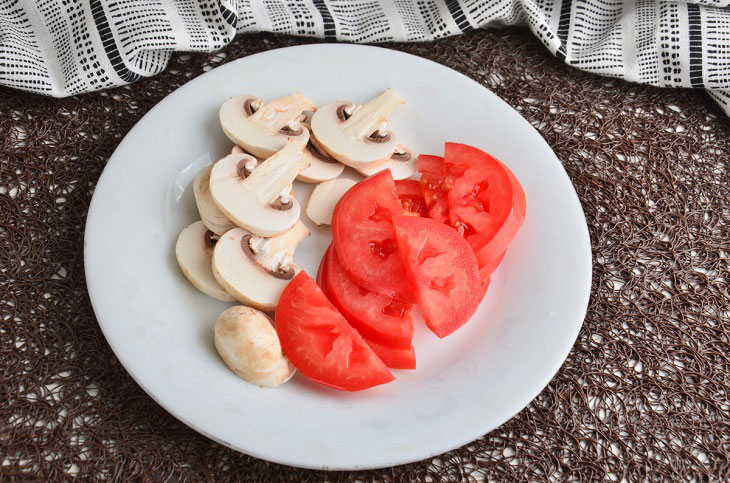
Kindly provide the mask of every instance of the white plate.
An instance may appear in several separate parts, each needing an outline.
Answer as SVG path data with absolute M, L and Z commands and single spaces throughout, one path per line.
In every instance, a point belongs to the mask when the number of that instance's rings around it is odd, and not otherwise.
M 328 469 L 372 468 L 401 464 L 436 455 L 469 442 L 504 423 L 523 408 L 542 390 L 563 363 L 578 333 L 586 311 L 591 281 L 591 253 L 586 223 L 579 201 L 566 173 L 550 148 L 528 122 L 490 91 L 457 72 L 421 58 L 381 48 L 329 44 L 279 49 L 241 59 L 210 71 L 179 88 L 146 114 L 119 145 L 98 182 L 86 224 L 85 261 L 88 289 L 99 324 L 120 362 L 151 397 L 185 424 L 216 441 L 256 457 L 295 466 Z M 221 361 L 213 346 L 212 328 L 217 315 L 227 306 L 196 291 L 181 274 L 173 256 L 177 234 L 198 217 L 191 191 L 193 177 L 203 166 L 227 154 L 232 146 L 218 124 L 218 107 L 230 96 L 248 92 L 268 100 L 298 90 L 319 104 L 339 99 L 363 102 L 390 85 L 408 100 L 391 122 L 394 131 L 417 152 L 442 154 L 444 141 L 464 142 L 486 150 L 507 164 L 521 181 L 527 196 L 527 219 L 494 277 L 487 295 L 472 320 L 449 338 L 440 341 L 418 322 L 415 340 L 418 364 L 417 371 L 395 371 L 396 381 L 361 393 L 344 393 L 309 382 L 300 374 L 279 389 L 262 389 L 238 379 Z M 314 234 L 298 248 L 296 259 L 312 277 L 330 239 L 329 228 L 313 228 L 302 209 L 302 217 Z M 305 207 L 312 185 L 298 184 L 295 191 Z

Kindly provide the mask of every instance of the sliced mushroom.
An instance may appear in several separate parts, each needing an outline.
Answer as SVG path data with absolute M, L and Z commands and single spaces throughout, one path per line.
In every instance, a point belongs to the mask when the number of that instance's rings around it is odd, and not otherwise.
M 250 95 L 241 95 L 231 98 L 222 105 L 219 112 L 221 127 L 228 138 L 245 150 L 257 157 L 268 158 L 284 147 L 288 139 L 306 136 L 305 129 L 298 123 L 307 117 L 304 111 L 317 109 L 315 105 L 300 93 L 295 94 L 277 99 L 265 104 L 260 99 Z
M 223 213 L 237 225 L 246 229 L 258 236 L 272 236 L 285 232 L 294 225 L 299 218 L 300 208 L 298 201 L 291 196 L 291 184 L 299 172 L 308 166 L 309 161 L 300 154 L 309 137 L 303 136 L 289 141 L 283 149 L 259 164 L 254 157 L 244 154 L 231 154 L 220 160 L 213 166 L 210 177 L 210 189 L 211 197 Z
M 409 178 L 416 172 L 417 156 L 409 149 L 403 145 L 398 145 L 388 161 L 382 165 L 374 168 L 356 169 L 359 173 L 365 176 L 371 176 L 386 169 L 390 169 L 394 180 L 400 180 Z
M 339 200 L 356 182 L 350 179 L 344 178 L 337 178 L 322 183 L 315 187 L 309 199 L 306 211 L 307 215 L 315 224 L 320 225 L 331 224 L 332 215 L 336 205 Z
M 303 151 L 303 156 L 310 162 L 310 166 L 301 171 L 297 176 L 297 180 L 309 183 L 318 183 L 336 178 L 343 172 L 345 166 L 322 151 L 315 146 L 316 142 L 311 134 L 311 126 L 306 123 L 302 123 L 306 128 L 310 130 L 310 137 L 309 142 Z
M 183 229 L 179 236 L 175 248 L 176 259 L 185 277 L 199 290 L 212 297 L 225 302 L 232 302 L 236 300 L 230 295 L 216 282 L 211 269 L 211 257 L 217 238 L 200 220 Z
M 270 318 L 262 312 L 253 308 L 244 306 L 233 306 L 221 313 L 216 321 L 214 331 L 214 343 L 219 354 L 228 367 L 240 377 L 247 381 L 263 387 L 275 387 L 288 381 L 295 373 L 296 369 L 283 354 L 277 333 Z
M 215 279 L 225 290 L 242 303 L 267 311 L 275 310 L 281 293 L 288 283 L 300 269 L 293 261 L 293 254 L 298 244 L 311 234 L 301 222 L 297 222 L 290 230 L 283 234 L 270 238 L 259 237 L 241 228 L 233 229 L 222 236 L 214 248 L 212 262 L 212 269 Z
M 211 231 L 217 235 L 221 235 L 236 226 L 218 207 L 211 197 L 209 186 L 210 174 L 212 169 L 212 165 L 208 165 L 199 172 L 194 181 L 193 189 L 197 207 L 203 224 Z
M 390 157 L 397 145 L 395 136 L 392 132 L 385 129 L 386 122 L 395 109 L 405 102 L 398 93 L 390 88 L 364 105 L 356 106 L 349 102 L 339 101 L 321 107 L 313 114 L 311 123 L 313 134 L 317 141 L 327 152 L 331 156 L 344 164 L 357 169 L 373 168 L 385 163 Z

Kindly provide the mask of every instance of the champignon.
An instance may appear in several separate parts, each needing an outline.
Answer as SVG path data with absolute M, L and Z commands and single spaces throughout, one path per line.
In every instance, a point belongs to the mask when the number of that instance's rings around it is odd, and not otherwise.
M 285 233 L 271 238 L 259 237 L 241 228 L 231 230 L 222 236 L 214 248 L 212 260 L 212 269 L 214 278 L 225 290 L 242 303 L 267 311 L 274 311 L 284 288 L 300 269 L 293 261 L 293 254 L 298 244 L 311 234 L 299 220 L 292 228 Z
M 194 181 L 193 188 L 196 203 L 202 222 L 209 230 L 218 235 L 221 235 L 236 226 L 218 207 L 211 197 L 209 186 L 210 174 L 212 169 L 212 165 L 208 165 L 199 172 Z
M 275 387 L 288 381 L 296 371 L 294 367 L 283 354 L 277 333 L 270 318 L 262 312 L 253 308 L 244 306 L 233 306 L 221 313 L 216 321 L 214 331 L 214 343 L 217 351 L 227 366 L 240 377 L 247 381 L 263 387 Z
M 206 227 L 200 220 L 183 229 L 177 240 L 175 250 L 176 258 L 181 270 L 187 279 L 199 290 L 212 297 L 225 302 L 232 302 L 236 300 L 230 295 L 216 282 L 211 269 L 211 259 L 214 246 L 218 237 Z
M 246 229 L 256 235 L 268 237 L 283 233 L 293 226 L 299 218 L 300 208 L 298 201 L 291 196 L 291 185 L 298 173 L 309 165 L 309 161 L 300 153 L 309 138 L 307 134 L 290 140 L 283 149 L 259 164 L 254 157 L 244 154 L 231 154 L 220 160 L 213 166 L 210 177 L 210 193 L 213 200 L 223 213 L 237 225 Z
M 365 176 L 371 176 L 386 169 L 390 169 L 394 180 L 400 180 L 410 178 L 416 172 L 417 156 L 409 149 L 403 145 L 398 145 L 387 162 L 374 168 L 356 169 L 359 173 Z
M 303 151 L 303 156 L 310 162 L 310 166 L 301 171 L 297 176 L 297 180 L 309 183 L 318 183 L 336 178 L 343 172 L 345 166 L 327 154 L 320 146 L 319 149 L 314 138 L 311 134 L 311 126 L 307 123 L 302 123 L 310 132 L 310 137 L 309 142 Z
M 221 127 L 228 138 L 239 146 L 253 155 L 262 158 L 267 158 L 283 148 L 289 139 L 308 135 L 299 123 L 307 117 L 304 111 L 317 109 L 315 105 L 300 93 L 297 93 L 277 99 L 265 104 L 260 99 L 250 95 L 241 95 L 231 98 L 222 105 L 219 112 Z
M 395 134 L 385 129 L 386 122 L 395 109 L 405 102 L 397 92 L 389 88 L 377 97 L 362 105 L 356 106 L 349 102 L 339 101 L 321 107 L 313 114 L 311 122 L 312 132 L 317 141 L 329 155 L 346 165 L 359 169 L 378 167 L 389 159 L 397 144 Z
M 309 199 L 306 211 L 308 217 L 317 225 L 331 224 L 331 220 L 334 209 L 339 200 L 356 182 L 350 179 L 344 178 L 337 178 L 322 183 L 315 187 Z

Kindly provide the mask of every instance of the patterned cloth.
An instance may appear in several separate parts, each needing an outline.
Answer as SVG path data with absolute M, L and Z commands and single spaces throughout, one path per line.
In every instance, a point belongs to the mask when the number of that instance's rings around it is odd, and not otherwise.
M 163 70 L 174 51 L 210 52 L 222 48 L 238 33 L 265 31 L 354 42 L 424 41 L 452 35 L 489 25 L 527 25 L 552 53 L 572 66 L 594 73 L 661 86 L 705 88 L 730 115 L 730 0 L 689 0 L 682 2 L 651 0 L 275 0 L 263 2 L 243 0 L 0 0 L 0 84 L 43 94 L 62 97 L 130 83 Z

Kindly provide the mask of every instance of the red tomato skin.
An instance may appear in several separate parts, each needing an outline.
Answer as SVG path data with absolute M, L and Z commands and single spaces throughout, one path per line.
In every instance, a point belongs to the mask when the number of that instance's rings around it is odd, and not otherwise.
M 426 324 L 438 337 L 442 338 L 452 333 L 468 321 L 476 310 L 481 299 L 482 285 L 476 259 L 472 250 L 463 238 L 453 228 L 428 218 L 420 218 L 408 216 L 398 216 L 393 219 L 396 234 L 406 270 L 417 289 L 417 296 Z
M 386 170 L 365 179 L 354 186 L 340 199 L 335 208 L 331 225 L 335 250 L 347 273 L 356 284 L 368 290 L 411 303 L 415 301 L 414 289 L 406 276 L 398 250 L 392 225 L 392 216 L 401 214 L 402 210 L 400 201 L 397 196 L 390 170 Z
M 380 345 L 405 350 L 411 347 L 414 329 L 412 306 L 389 297 L 370 292 L 357 286 L 347 275 L 338 259 L 336 252 L 331 246 L 327 251 L 323 259 L 321 273 L 321 288 L 330 301 L 367 342 L 372 341 Z M 393 312 L 402 313 L 402 317 Z
M 420 216 L 427 217 L 428 215 L 427 207 L 421 191 L 421 185 L 419 181 L 407 179 L 408 180 L 397 180 L 394 182 L 397 194 L 401 202 L 403 212 L 402 214 L 414 216 Z
M 501 262 L 507 249 L 521 227 L 526 216 L 526 200 L 524 191 L 520 183 L 509 168 L 505 166 L 504 168 L 513 186 L 513 209 L 511 214 L 506 220 L 504 224 L 497 234 L 488 242 L 475 251 L 480 267 L 480 272 L 483 278 L 492 274 Z
M 428 215 L 431 218 L 442 223 L 448 223 L 449 219 L 446 190 L 445 182 L 446 176 L 446 169 L 443 158 L 438 156 L 421 154 L 418 158 L 417 163 L 417 168 L 422 176 L 420 181 L 422 193 L 426 204 Z
M 398 349 L 378 344 L 370 340 L 366 339 L 365 340 L 371 348 L 374 351 L 387 367 L 393 369 L 416 370 L 416 356 L 414 347 L 412 345 L 406 349 Z
M 334 388 L 346 391 L 358 391 L 392 381 L 394 377 L 383 363 L 356 331 L 327 299 L 323 292 L 305 272 L 301 271 L 285 288 L 280 298 L 276 313 L 276 328 L 284 354 L 301 373 L 315 381 Z

